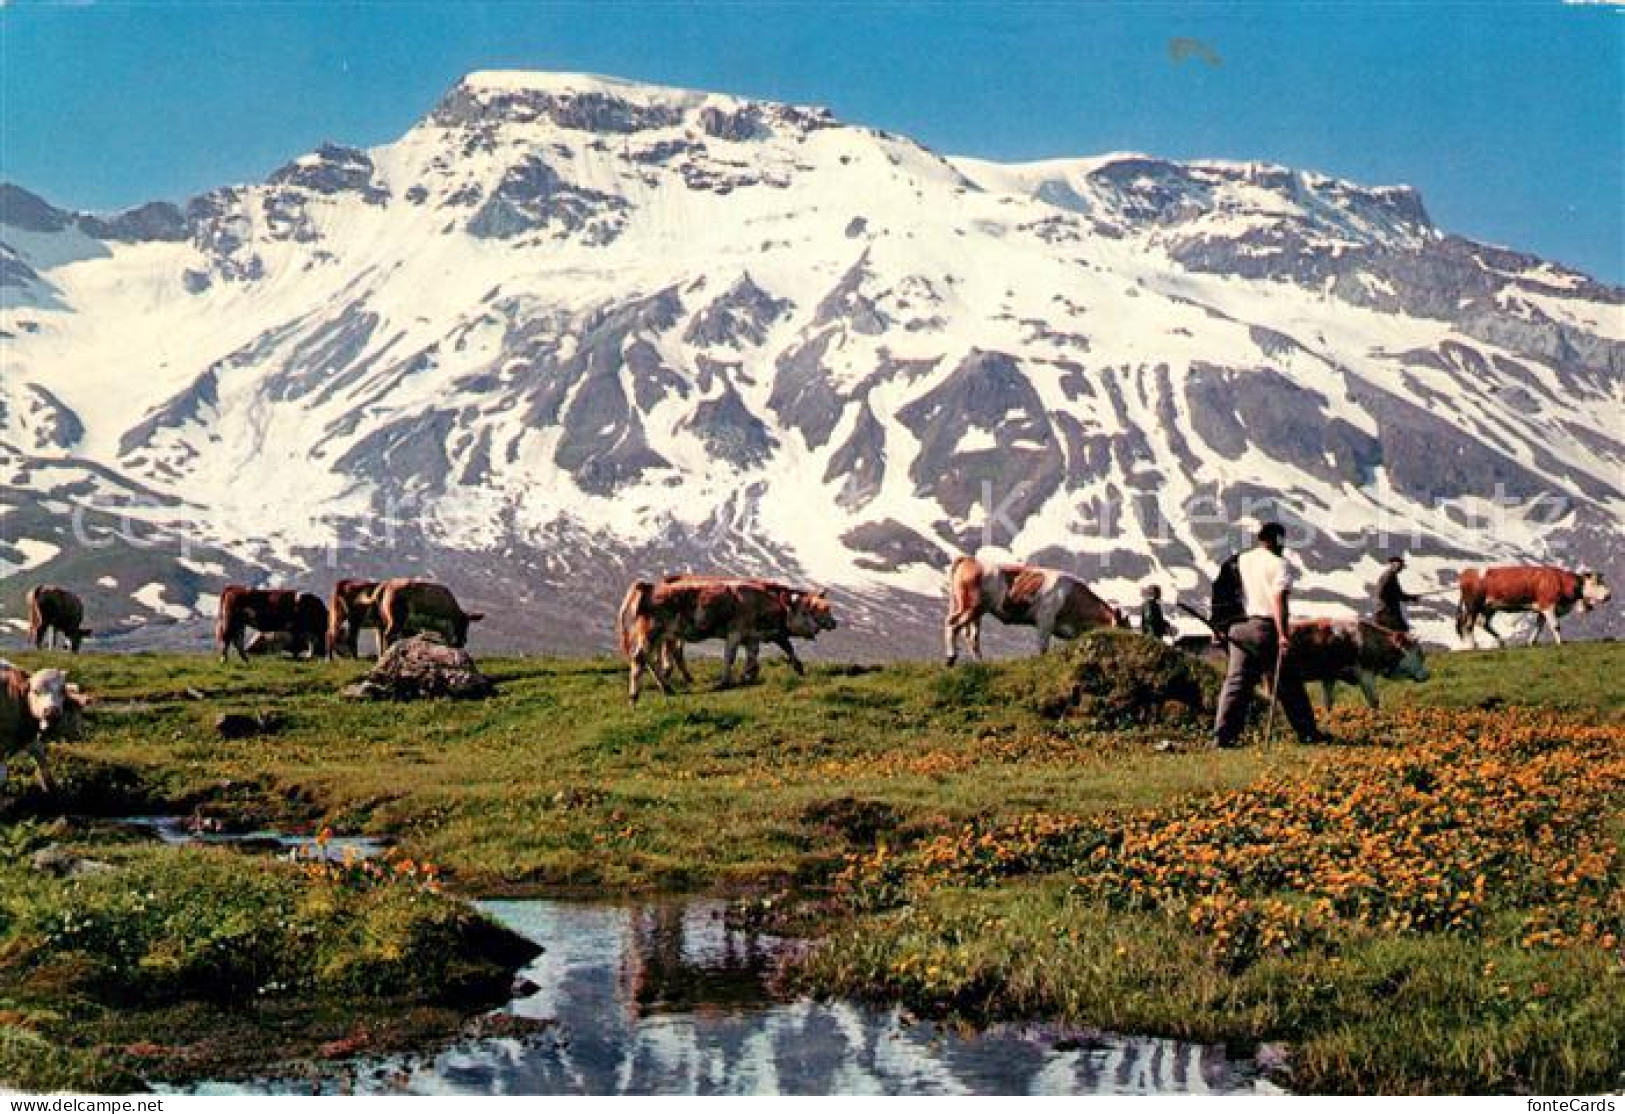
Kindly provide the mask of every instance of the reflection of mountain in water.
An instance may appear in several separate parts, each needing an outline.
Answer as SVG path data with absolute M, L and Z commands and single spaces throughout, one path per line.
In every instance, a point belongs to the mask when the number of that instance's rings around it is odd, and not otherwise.
M 422 1062 L 358 1065 L 322 1085 L 336 1091 L 480 1094 L 1067 1094 L 1252 1092 L 1270 1089 L 1247 1064 L 1230 1061 L 1219 1048 L 1157 1039 L 1115 1038 L 1057 1047 L 1052 1036 L 1010 1028 L 964 1037 L 930 1025 L 905 1025 L 894 1012 L 837 1003 L 772 1002 L 764 983 L 783 947 L 779 941 L 726 929 L 717 903 L 622 908 L 535 901 L 489 902 L 487 911 L 548 949 L 524 974 L 542 989 L 506 1008 L 515 1015 L 556 1023 L 537 1039 L 493 1038 L 465 1042 Z M 310 1089 L 289 1081 L 249 1089 Z

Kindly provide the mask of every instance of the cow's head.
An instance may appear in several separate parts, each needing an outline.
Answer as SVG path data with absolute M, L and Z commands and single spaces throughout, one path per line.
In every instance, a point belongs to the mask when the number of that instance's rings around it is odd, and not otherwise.
M 1579 602 L 1581 610 L 1588 610 L 1611 600 L 1611 589 L 1604 583 L 1603 574 L 1593 571 L 1581 573 L 1581 597 Z
M 27 699 L 29 714 L 38 724 L 41 735 L 53 735 L 71 737 L 77 733 L 78 715 L 82 702 L 75 688 L 68 683 L 64 671 L 53 668 L 38 671 L 29 677 Z
M 821 590 L 816 592 L 796 592 L 791 600 L 789 622 L 791 633 L 799 637 L 812 639 L 821 631 L 834 629 L 837 625 L 826 591 Z
M 1392 678 L 1406 678 L 1420 682 L 1427 681 L 1430 676 L 1426 666 L 1421 645 L 1416 639 L 1404 634 L 1395 634 L 1393 637 L 1398 659 L 1386 675 Z

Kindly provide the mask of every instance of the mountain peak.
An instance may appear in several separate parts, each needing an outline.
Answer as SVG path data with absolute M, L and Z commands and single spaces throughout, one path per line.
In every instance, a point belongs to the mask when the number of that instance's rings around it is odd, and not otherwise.
M 581 72 L 514 70 L 482 70 L 468 73 L 453 88 L 475 96 L 495 96 L 538 93 L 559 96 L 597 94 L 642 102 L 652 101 L 697 103 L 713 95 L 699 91 L 638 82 L 620 78 Z
M 569 130 L 624 134 L 697 123 L 705 130 L 722 138 L 745 139 L 756 133 L 756 123 L 766 118 L 805 132 L 836 123 L 826 108 L 799 106 L 574 72 L 494 70 L 473 72 L 458 81 L 431 114 L 430 123 L 445 127 L 466 127 L 471 125 L 548 123 Z

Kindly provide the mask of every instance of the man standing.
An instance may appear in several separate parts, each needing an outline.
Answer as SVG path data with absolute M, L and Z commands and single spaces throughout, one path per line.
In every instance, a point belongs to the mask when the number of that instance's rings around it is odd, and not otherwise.
M 1251 692 L 1260 679 L 1276 675 L 1277 655 L 1283 655 L 1275 696 L 1300 743 L 1313 743 L 1319 738 L 1309 697 L 1286 652 L 1289 645 L 1289 595 L 1296 577 L 1283 555 L 1285 530 L 1280 523 L 1267 523 L 1256 533 L 1256 545 L 1238 558 L 1247 617 L 1228 626 L 1228 667 L 1219 699 L 1214 729 L 1215 746 L 1225 748 L 1236 746 L 1246 721 Z
M 1408 633 L 1410 628 L 1403 608 L 1404 604 L 1418 601 L 1421 597 L 1404 591 L 1399 581 L 1399 574 L 1405 567 L 1404 557 L 1397 554 L 1389 558 L 1387 568 L 1378 580 L 1375 593 L 1377 604 L 1372 620 L 1379 626 L 1400 633 Z
M 1161 608 L 1161 590 L 1159 585 L 1146 585 L 1142 590 L 1142 603 L 1140 615 L 1140 628 L 1142 632 L 1155 639 L 1164 640 L 1173 632 Z

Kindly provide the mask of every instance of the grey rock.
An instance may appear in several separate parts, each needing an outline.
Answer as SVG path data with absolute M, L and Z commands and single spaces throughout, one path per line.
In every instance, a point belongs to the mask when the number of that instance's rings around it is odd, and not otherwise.
M 271 184 L 295 187 L 322 195 L 333 195 L 349 192 L 360 193 L 369 204 L 380 204 L 388 200 L 388 191 L 375 177 L 375 167 L 369 155 L 363 150 L 325 142 L 313 154 L 286 164 L 272 173 L 268 180 Z
M 682 121 L 682 110 L 670 105 L 643 105 L 594 90 L 560 93 L 537 90 L 494 91 L 472 89 L 460 83 L 445 97 L 430 115 L 431 122 L 447 127 L 467 127 L 480 124 L 527 123 L 545 120 L 561 128 L 605 134 L 623 134 L 674 126 Z
M 31 383 L 24 387 L 24 401 L 35 438 L 35 448 L 69 449 L 84 437 L 84 427 L 78 415 L 51 392 L 42 386 Z
M 875 301 L 863 291 L 863 283 L 871 276 L 868 264 L 869 255 L 867 249 L 823 299 L 814 312 L 812 327 L 819 328 L 833 324 L 842 324 L 861 334 L 876 335 L 883 333 L 891 322 L 879 309 Z
M 108 863 L 74 855 L 58 845 L 54 844 L 34 851 L 30 858 L 30 866 L 34 871 L 59 877 L 74 878 L 108 874 L 116 871 L 116 867 Z
M 740 347 L 745 344 L 759 345 L 765 341 L 769 329 L 790 311 L 790 301 L 774 298 L 754 282 L 747 272 L 725 293 L 696 314 L 683 334 L 684 342 L 698 345 Z
M 786 423 L 802 431 L 810 447 L 818 448 L 827 443 L 833 430 L 838 423 L 846 401 L 831 385 L 824 363 L 824 357 L 837 331 L 832 327 L 783 351 L 776 361 L 776 374 L 768 405 Z
M 879 494 L 885 476 L 886 460 L 884 430 L 867 403 L 860 403 L 854 428 L 845 442 L 832 454 L 824 476 L 825 483 L 839 480 L 841 486 L 837 499 L 844 508 L 851 510 L 859 509 Z
M 779 445 L 764 422 L 748 408 L 734 386 L 724 381 L 719 395 L 699 403 L 683 426 L 699 436 L 713 456 L 743 467 L 750 467 L 766 461 Z
M 699 123 L 702 131 L 716 138 L 734 142 L 744 142 L 764 137 L 767 133 L 760 110 L 751 104 L 731 111 L 712 106 L 702 109 L 699 115 Z
M 856 558 L 858 567 L 886 572 L 912 564 L 923 564 L 933 568 L 943 567 L 950 558 L 950 550 L 892 519 L 886 519 L 876 522 L 859 524 L 842 535 L 842 543 L 869 556 Z
M 429 637 L 420 635 L 402 640 L 391 646 L 364 680 L 343 690 L 343 695 L 353 699 L 381 700 L 454 699 L 483 699 L 495 694 L 495 685 L 482 673 L 466 650 L 445 645 Z
M 74 221 L 73 214 L 55 207 L 37 195 L 10 183 L 0 182 L 0 224 L 35 232 L 49 233 L 61 231 Z
M 628 205 L 625 199 L 576 185 L 563 178 L 552 166 L 531 155 L 508 170 L 496 190 L 476 212 L 467 225 L 471 235 L 488 239 L 510 239 L 530 231 L 553 230 L 562 234 L 581 232 L 590 244 L 610 243 L 621 230 Z
M 939 386 L 900 410 L 897 417 L 921 440 L 920 452 L 909 469 L 919 494 L 934 496 L 949 513 L 964 518 L 980 505 L 987 518 L 993 544 L 1005 544 L 1013 534 L 1009 526 L 1023 522 L 1056 489 L 1062 478 L 1064 458 L 1039 396 L 1008 353 L 973 350 Z M 968 425 L 990 431 L 996 443 L 992 449 L 959 453 L 958 445 Z
M 190 234 L 187 220 L 179 206 L 169 202 L 156 201 L 125 210 L 107 218 L 85 215 L 79 218 L 79 227 L 88 234 L 100 239 L 127 242 L 178 242 L 186 240 Z

